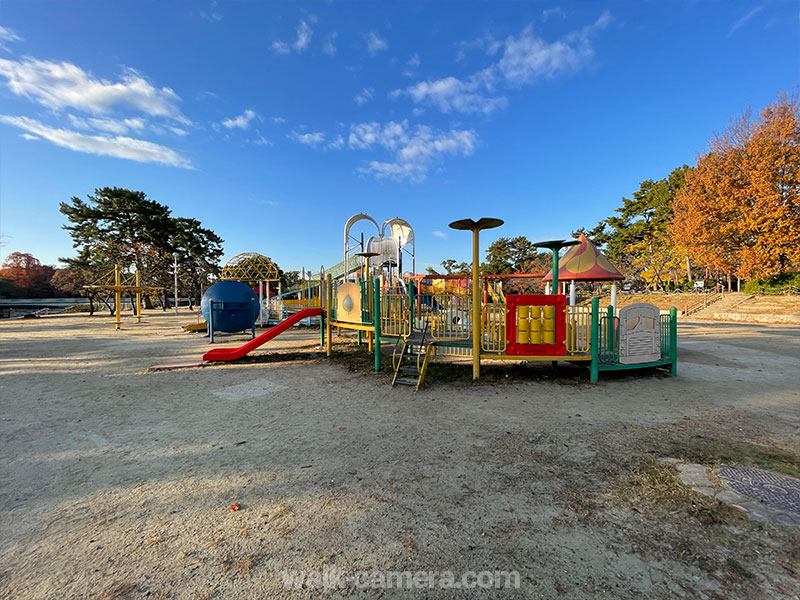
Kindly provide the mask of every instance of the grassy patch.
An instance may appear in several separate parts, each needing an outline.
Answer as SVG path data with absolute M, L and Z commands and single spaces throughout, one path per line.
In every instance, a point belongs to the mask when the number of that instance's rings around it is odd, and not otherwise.
M 760 468 L 791 476 L 800 479 L 800 457 L 778 449 L 747 443 L 729 440 L 723 440 L 696 435 L 694 436 L 672 436 L 660 445 L 662 455 L 678 458 L 688 462 L 693 462 L 705 465 L 713 468 L 722 465 L 740 465 Z
M 726 524 L 733 523 L 741 519 L 741 513 L 719 501 L 693 491 L 681 482 L 673 466 L 657 462 L 653 457 L 648 457 L 639 463 L 631 466 L 616 480 L 609 485 L 610 504 L 625 507 L 641 513 L 663 511 L 682 512 L 696 518 L 705 525 Z

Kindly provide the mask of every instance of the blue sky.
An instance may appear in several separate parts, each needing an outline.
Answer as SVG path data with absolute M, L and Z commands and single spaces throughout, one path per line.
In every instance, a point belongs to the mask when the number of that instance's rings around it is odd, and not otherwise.
M 534 240 L 561 237 L 604 218 L 645 179 L 663 177 L 675 166 L 693 162 L 712 134 L 745 109 L 760 110 L 781 92 L 797 90 L 800 45 L 797 2 L 437 2 L 433 3 L 99 2 L 19 2 L 0 3 L 0 255 L 24 250 L 51 264 L 73 251 L 57 203 L 107 185 L 138 189 L 172 208 L 174 215 L 197 217 L 225 239 L 226 258 L 247 250 L 270 255 L 284 269 L 330 265 L 341 260 L 343 224 L 350 215 L 365 211 L 379 221 L 398 216 L 416 228 L 418 271 L 447 258 L 469 259 L 469 236 L 446 227 L 457 218 L 491 216 L 505 219 L 506 225 L 483 235 L 483 247 L 499 236 L 525 235 Z

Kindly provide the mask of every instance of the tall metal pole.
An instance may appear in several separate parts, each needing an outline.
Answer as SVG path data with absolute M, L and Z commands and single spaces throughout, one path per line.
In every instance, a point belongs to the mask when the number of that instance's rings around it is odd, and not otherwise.
M 473 362 L 473 380 L 478 380 L 480 375 L 480 344 L 482 335 L 481 322 L 481 306 L 479 272 L 479 228 L 474 228 L 473 233 L 472 298 L 473 305 L 472 326 L 473 342 L 472 346 Z
M 178 281 L 177 260 L 178 258 L 176 253 L 174 256 L 174 292 L 175 310 L 175 314 L 178 314 Z
M 484 217 L 476 221 L 467 218 L 449 223 L 451 229 L 472 231 L 473 250 L 472 271 L 472 331 L 473 341 L 472 345 L 473 363 L 473 380 L 478 380 L 480 373 L 480 353 L 482 337 L 482 317 L 480 288 L 479 241 L 479 230 L 498 227 L 504 223 L 501 219 Z
M 121 277 L 119 264 L 115 264 L 115 312 L 116 320 L 115 322 L 117 330 L 121 329 Z

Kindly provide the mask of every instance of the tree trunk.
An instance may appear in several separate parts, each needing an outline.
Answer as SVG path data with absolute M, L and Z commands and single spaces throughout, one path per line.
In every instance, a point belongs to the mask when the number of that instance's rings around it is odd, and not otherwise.
M 691 282 L 693 281 L 691 266 L 690 261 L 688 254 L 687 254 L 685 258 L 686 264 L 686 272 L 688 281 Z
M 89 316 L 93 316 L 94 312 L 94 306 L 93 297 L 90 293 L 87 297 L 89 301 Z

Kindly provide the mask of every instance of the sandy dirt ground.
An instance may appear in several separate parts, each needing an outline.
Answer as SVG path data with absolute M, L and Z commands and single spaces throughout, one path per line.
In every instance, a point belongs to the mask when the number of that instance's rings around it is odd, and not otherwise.
M 688 322 L 679 325 L 680 374 L 675 378 L 652 374 L 607 377 L 592 386 L 583 370 L 496 366 L 483 384 L 433 378 L 420 393 L 389 387 L 389 373 L 371 374 L 347 341 L 339 340 L 336 360 L 319 358 L 317 331 L 293 330 L 262 347 L 268 362 L 147 373 L 152 364 L 198 358 L 209 347 L 204 337 L 179 330 L 195 316 L 151 313 L 145 323 L 114 331 L 107 316 L 63 316 L 0 322 L 0 597 L 12 599 L 77 598 L 366 598 L 800 598 L 800 538 L 797 528 L 753 522 L 741 513 L 683 489 L 656 457 L 673 456 L 712 465 L 742 461 L 792 472 L 800 456 L 800 327 Z M 362 589 L 347 580 L 338 588 L 321 586 L 314 573 L 327 573 L 329 585 L 339 576 L 367 573 L 360 584 L 392 571 L 451 571 L 457 580 L 469 573 L 508 571 L 519 572 L 519 588 Z M 309 573 L 290 587 L 283 572 Z M 217 346 L 239 344 L 245 337 L 221 338 Z

